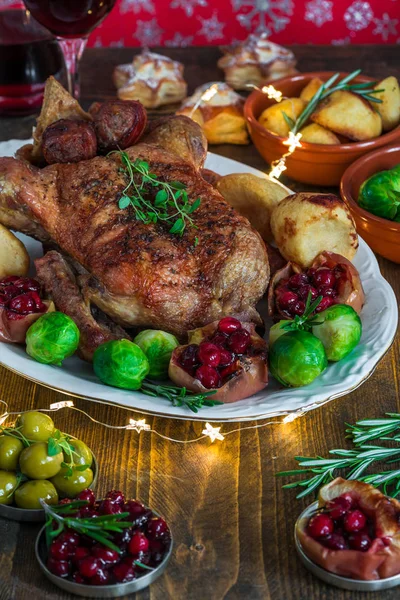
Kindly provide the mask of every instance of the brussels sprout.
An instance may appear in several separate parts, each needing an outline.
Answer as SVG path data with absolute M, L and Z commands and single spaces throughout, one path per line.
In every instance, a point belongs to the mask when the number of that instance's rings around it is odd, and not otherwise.
M 321 341 L 310 333 L 299 330 L 288 332 L 278 338 L 270 348 L 269 357 L 271 373 L 279 382 L 288 387 L 298 387 L 309 384 L 327 368 L 327 359 L 324 347 Z
M 289 323 L 293 323 L 293 321 L 291 320 L 280 320 L 280 321 L 276 323 L 270 328 L 269 335 L 269 345 L 272 346 L 278 338 L 287 333 L 287 331 L 281 327 Z
M 173 350 L 179 346 L 179 343 L 175 336 L 160 330 L 144 330 L 135 337 L 134 341 L 143 351 L 147 357 L 150 366 L 150 370 L 148 374 L 150 378 L 159 379 L 166 379 L 168 375 L 168 367 Z
M 313 335 L 320 339 L 325 349 L 329 361 L 339 361 L 350 353 L 360 341 L 362 330 L 362 323 L 357 313 L 351 306 L 343 304 L 336 304 L 318 314 L 318 321 L 323 320 L 322 324 L 313 326 L 312 331 Z
M 143 380 L 149 372 L 150 368 L 148 359 L 140 347 L 136 344 L 125 339 L 106 342 L 99 346 L 95 351 L 93 357 L 93 367 L 96 374 L 102 382 L 108 385 L 127 389 L 136 390 L 140 388 Z
M 363 183 L 360 188 L 358 200 L 359 205 L 364 209 L 375 215 L 391 220 L 396 220 L 400 212 L 400 173 L 393 169 L 391 170 L 379 172 L 372 176 Z
M 26 335 L 26 350 L 29 355 L 40 363 L 61 365 L 63 360 L 73 354 L 76 350 L 79 344 L 80 332 L 74 321 L 66 315 L 60 312 L 51 312 L 43 315 L 34 323 L 29 328 Z

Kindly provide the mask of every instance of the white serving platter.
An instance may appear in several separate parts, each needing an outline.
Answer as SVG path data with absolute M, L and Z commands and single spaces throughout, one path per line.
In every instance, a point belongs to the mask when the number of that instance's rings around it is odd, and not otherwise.
M 366 295 L 366 303 L 362 311 L 363 333 L 360 344 L 348 357 L 338 363 L 331 363 L 325 372 L 309 386 L 295 389 L 283 388 L 272 379 L 266 389 L 250 398 L 234 403 L 202 408 L 196 415 L 184 407 L 173 407 L 167 399 L 150 397 L 138 392 L 109 387 L 101 383 L 96 377 L 90 365 L 75 356 L 65 360 L 62 367 L 44 365 L 36 362 L 26 354 L 23 346 L 12 344 L 0 344 L 0 364 L 28 379 L 73 397 L 79 397 L 134 409 L 138 412 L 183 419 L 215 422 L 257 420 L 293 413 L 298 411 L 305 412 L 350 392 L 362 384 L 373 372 L 377 364 L 389 348 L 395 336 L 398 320 L 398 309 L 395 295 L 390 285 L 382 276 L 374 254 L 361 238 L 360 245 L 354 263 L 359 272 Z M 210 153 L 205 166 L 220 174 L 247 172 L 260 176 L 266 176 L 262 172 L 235 161 Z M 41 243 L 21 234 L 17 234 L 25 245 L 32 260 L 42 255 Z M 19 139 L 0 143 L 0 156 L 11 156 L 24 142 Z M 260 310 L 263 317 L 263 307 L 261 303 Z

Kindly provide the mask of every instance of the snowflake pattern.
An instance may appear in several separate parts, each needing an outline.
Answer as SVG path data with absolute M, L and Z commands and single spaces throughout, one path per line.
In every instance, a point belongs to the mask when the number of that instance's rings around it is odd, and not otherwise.
M 351 43 L 351 40 L 349 36 L 348 36 L 344 38 L 336 39 L 332 40 L 331 43 L 333 45 L 341 46 L 343 45 L 347 45 Z
M 373 18 L 373 12 L 371 7 L 369 3 L 363 0 L 355 0 L 348 8 L 344 14 L 344 18 L 347 28 L 351 31 L 360 31 L 368 27 L 371 22 Z
M 201 27 L 198 31 L 198 36 L 204 36 L 208 42 L 210 42 L 219 39 L 223 36 L 224 23 L 220 22 L 217 15 L 215 10 L 212 15 L 209 19 L 203 18 L 199 16 L 198 19 L 201 23 Z
M 231 0 L 234 12 L 239 12 L 240 10 L 250 8 L 247 12 L 238 14 L 236 17 L 241 26 L 256 33 L 265 33 L 269 35 L 274 32 L 278 32 L 283 30 L 289 22 L 293 12 L 293 0 Z M 258 25 L 254 31 L 254 21 L 258 18 Z
M 124 47 L 124 38 L 120 38 L 119 40 L 116 40 L 109 42 L 109 47 L 120 48 Z
M 95 48 L 99 48 L 103 47 L 103 44 L 101 38 L 98 36 L 97 36 L 93 44 L 94 49 Z
M 185 12 L 186 16 L 190 17 L 193 16 L 195 10 L 199 7 L 207 7 L 208 5 L 207 0 L 172 0 L 170 7 L 174 9 L 175 8 L 182 8 Z
M 178 32 L 177 31 L 172 39 L 166 41 L 165 44 L 168 47 L 180 47 L 182 48 L 187 47 L 191 45 L 193 41 L 193 36 L 185 36 L 182 34 Z
M 391 19 L 388 13 L 384 13 L 381 19 L 374 18 L 374 22 L 376 26 L 372 33 L 375 35 L 380 35 L 384 41 L 387 41 L 390 35 L 397 35 L 397 27 L 398 19 Z
M 327 22 L 333 20 L 332 10 L 333 2 L 329 0 L 312 0 L 306 4 L 305 20 L 314 23 L 318 27 L 320 27 Z
M 156 18 L 154 18 L 148 21 L 138 20 L 136 29 L 133 35 L 140 43 L 143 46 L 155 46 L 161 44 L 162 35 L 163 31 L 159 25 Z
M 146 11 L 152 14 L 156 13 L 155 12 L 155 8 L 153 0 L 121 0 L 119 7 L 121 14 L 125 14 L 131 12 L 137 14 L 142 11 Z

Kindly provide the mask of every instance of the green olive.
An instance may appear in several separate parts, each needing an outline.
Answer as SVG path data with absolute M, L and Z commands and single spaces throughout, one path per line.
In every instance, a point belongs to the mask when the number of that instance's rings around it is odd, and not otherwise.
M 17 485 L 17 478 L 15 474 L 4 470 L 0 470 L 0 504 L 4 504 L 7 505 L 13 502 L 14 491 Z
M 75 498 L 81 491 L 89 487 L 93 480 L 93 471 L 89 468 L 83 471 L 78 471 L 74 469 L 73 473 L 70 477 L 66 478 L 67 468 L 63 467 L 56 476 L 54 476 L 51 480 L 61 497 Z
M 18 439 L 7 435 L 2 435 L 4 436 L 0 436 L 0 469 L 8 471 L 16 471 L 18 466 L 18 462 L 19 456 L 22 451 L 24 447 L 23 443 Z
M 49 479 L 54 476 L 60 471 L 62 463 L 64 459 L 62 451 L 53 456 L 48 456 L 48 446 L 46 442 L 39 442 L 24 449 L 21 454 L 19 461 L 21 472 L 31 479 Z
M 21 433 L 30 440 L 39 442 L 43 442 L 47 441 L 54 431 L 54 422 L 48 415 L 37 411 L 32 411 L 19 415 L 17 420 L 16 427 L 20 428 Z
M 71 439 L 70 443 L 73 448 L 72 458 L 74 463 L 77 465 L 86 465 L 89 467 L 92 465 L 93 459 L 92 453 L 88 446 L 84 442 L 80 440 L 75 439 Z M 70 458 L 64 454 L 66 462 L 70 462 Z
M 31 480 L 21 485 L 15 492 L 15 503 L 19 508 L 28 509 L 41 509 L 42 507 L 39 501 L 41 498 L 48 504 L 53 505 L 58 504 L 58 495 L 54 486 L 50 481 L 44 480 Z

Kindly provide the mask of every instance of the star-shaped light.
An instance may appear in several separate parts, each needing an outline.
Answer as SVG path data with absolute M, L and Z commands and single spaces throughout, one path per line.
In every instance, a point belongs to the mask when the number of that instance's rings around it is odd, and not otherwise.
M 0 418 L 0 425 L 2 425 L 4 423 L 8 416 L 8 413 L 7 412 L 3 414 Z
M 145 419 L 136 420 L 132 419 L 131 418 L 129 423 L 126 427 L 126 429 L 131 430 L 136 430 L 138 434 L 142 431 L 146 431 L 150 430 L 150 425 L 145 422 Z
M 271 85 L 266 85 L 268 86 L 263 86 L 261 89 L 262 93 L 266 94 L 268 98 L 276 100 L 276 102 L 281 102 L 283 97 L 282 93 Z
M 279 179 L 279 178 L 283 171 L 287 169 L 285 162 L 285 158 L 282 158 L 277 161 L 275 161 L 271 164 L 272 168 L 269 174 L 269 178 L 274 179 Z
M 74 406 L 74 403 L 71 401 L 61 401 L 59 402 L 58 402 L 50 404 L 50 409 L 53 410 L 57 410 L 63 408 L 69 408 Z
M 301 147 L 302 145 L 300 141 L 302 134 L 300 133 L 296 133 L 296 134 L 291 131 L 290 130 L 287 140 L 283 141 L 283 144 L 289 147 L 288 152 L 288 154 L 292 154 L 295 150 L 297 148 Z
M 210 438 L 210 439 L 212 443 L 216 440 L 220 440 L 220 441 L 224 440 L 224 437 L 220 432 L 221 427 L 215 427 L 211 426 L 208 422 L 207 424 L 206 422 L 205 429 L 203 429 L 202 434 Z

